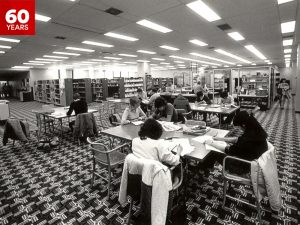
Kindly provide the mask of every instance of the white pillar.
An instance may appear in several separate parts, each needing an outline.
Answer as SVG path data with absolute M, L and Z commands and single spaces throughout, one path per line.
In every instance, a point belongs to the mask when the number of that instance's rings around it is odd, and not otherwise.
M 137 75 L 138 77 L 142 77 L 144 81 L 144 90 L 146 90 L 145 83 L 146 78 L 146 74 L 151 74 L 150 64 L 146 62 L 138 62 L 137 69 Z
M 297 74 L 296 81 L 297 83 L 296 88 L 295 105 L 295 111 L 300 113 L 300 44 L 298 44 L 297 49 L 297 57 L 296 74 Z

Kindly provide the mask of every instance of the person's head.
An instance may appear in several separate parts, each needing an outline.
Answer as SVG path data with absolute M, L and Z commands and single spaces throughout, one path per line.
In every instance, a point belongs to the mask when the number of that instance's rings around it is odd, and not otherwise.
M 80 97 L 81 97 L 79 93 L 75 93 L 73 96 L 74 99 L 80 99 Z
M 222 93 L 221 91 L 220 97 L 224 99 L 228 97 L 228 92 L 227 91 L 223 91 Z
M 155 108 L 159 110 L 160 111 L 164 111 L 166 107 L 167 103 L 165 99 L 163 97 L 159 97 L 155 99 L 155 103 L 154 104 Z
M 198 81 L 197 84 L 200 85 L 201 85 L 201 81 Z
M 252 113 L 250 114 L 246 111 L 239 111 L 235 116 L 233 120 L 233 125 L 241 127 L 243 130 L 253 134 L 254 135 L 258 137 L 256 138 L 267 138 L 267 134 L 266 133 L 259 123 L 255 118 Z
M 283 78 L 281 81 L 281 83 L 286 83 L 286 79 Z
M 151 92 L 152 90 L 152 94 L 154 94 L 158 92 L 158 89 L 154 87 L 155 88 L 152 88 Z
M 138 94 L 142 94 L 143 92 L 144 91 L 140 88 L 138 88 L 137 91 Z
M 139 137 L 142 139 L 150 138 L 156 140 L 158 140 L 161 136 L 163 132 L 163 129 L 161 124 L 154 119 L 152 118 L 150 118 L 146 120 L 141 127 L 139 132 L 138 133 Z
M 131 97 L 129 101 L 131 109 L 135 110 L 136 109 L 140 106 L 140 99 L 139 101 L 138 97 L 134 96 L 135 97 Z
M 197 92 L 197 98 L 202 99 L 203 99 L 204 95 L 202 91 L 198 91 L 200 92 Z

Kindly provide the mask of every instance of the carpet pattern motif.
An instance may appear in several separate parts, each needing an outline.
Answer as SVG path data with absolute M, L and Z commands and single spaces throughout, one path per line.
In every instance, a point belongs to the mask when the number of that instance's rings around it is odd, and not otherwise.
M 19 225 L 70 224 L 95 225 L 124 224 L 126 220 L 129 206 L 122 208 L 118 202 L 118 185 L 113 185 L 113 190 L 110 199 L 107 198 L 106 183 L 98 179 L 94 187 L 90 186 L 92 156 L 87 145 L 77 146 L 70 134 L 65 134 L 62 146 L 47 153 L 36 149 L 36 141 L 34 135 L 31 142 L 26 144 L 18 143 L 13 147 L 10 141 L 7 146 L 0 145 L 0 225 Z M 300 206 L 299 202 L 300 164 L 299 123 L 294 112 L 294 105 L 291 100 L 286 105 L 284 110 L 280 109 L 277 103 L 267 112 L 258 111 L 255 115 L 269 135 L 269 141 L 275 146 L 278 163 L 278 168 L 282 194 L 283 210 L 277 215 L 265 211 L 262 216 L 264 224 L 300 224 L 299 213 Z M 242 204 L 228 200 L 224 209 L 222 205 L 222 190 L 223 186 L 220 169 L 217 165 L 207 178 L 197 171 L 191 171 L 188 189 L 189 196 L 187 202 L 188 218 L 185 224 L 256 224 L 256 211 Z M 35 125 L 35 115 L 30 111 L 41 107 L 41 103 L 33 102 L 22 103 L 12 101 L 10 107 L 12 116 L 19 118 L 26 118 Z M 248 186 L 239 192 L 235 186 L 235 196 L 247 199 L 254 199 Z M 107 115 L 103 115 L 104 121 L 97 120 L 98 125 L 109 126 Z M 117 178 L 121 173 L 121 168 L 117 168 L 114 174 Z M 236 135 L 241 131 L 233 129 L 230 135 Z M 263 201 L 263 207 L 268 208 L 268 201 Z M 97 103 L 90 106 L 97 108 Z

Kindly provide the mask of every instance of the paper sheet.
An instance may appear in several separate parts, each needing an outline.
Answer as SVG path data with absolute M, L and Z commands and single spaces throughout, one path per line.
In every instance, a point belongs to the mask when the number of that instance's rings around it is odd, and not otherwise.
M 195 147 L 190 145 L 189 139 L 185 138 L 175 138 L 171 140 L 170 143 L 172 143 L 172 144 L 169 149 L 171 150 L 171 149 L 175 147 L 173 146 L 177 146 L 176 148 L 171 151 L 176 152 L 177 152 L 177 148 L 180 144 L 183 149 L 181 153 L 181 156 L 183 156 L 192 152 L 193 150 L 194 152 Z
M 158 121 L 162 126 L 165 131 L 176 131 L 181 129 L 183 127 L 174 124 L 173 122 L 159 121 Z
M 199 136 L 195 138 L 193 138 L 193 141 L 196 141 L 204 144 L 206 140 L 213 140 L 213 137 L 212 136 L 204 135 L 203 136 Z M 218 149 L 213 146 L 206 144 L 205 145 L 206 149 L 209 150 L 220 152 L 222 152 L 222 153 L 224 152 Z M 226 146 L 226 142 L 222 141 L 214 141 L 220 143 L 222 145 Z
M 143 121 L 132 121 L 131 123 L 137 126 L 138 126 L 144 123 Z

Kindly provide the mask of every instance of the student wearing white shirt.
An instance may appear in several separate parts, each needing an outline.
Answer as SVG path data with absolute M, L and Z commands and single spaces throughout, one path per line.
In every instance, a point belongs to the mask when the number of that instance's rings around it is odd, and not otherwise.
M 142 109 L 140 107 L 140 103 L 139 99 L 135 96 L 135 97 L 130 98 L 130 103 L 129 107 L 127 107 L 124 111 L 123 116 L 122 114 L 121 124 L 126 124 L 131 122 L 132 121 L 141 120 L 146 118 L 146 116 Z
M 166 140 L 160 138 L 163 132 L 163 129 L 160 123 L 155 120 L 156 119 L 148 118 L 141 127 L 139 133 L 139 137 L 133 139 L 132 144 L 132 150 L 133 154 L 139 157 L 147 159 L 155 160 L 171 166 L 180 164 L 180 155 L 182 151 L 182 147 L 178 146 L 177 150 L 177 154 L 172 154 L 170 147 L 170 142 Z

